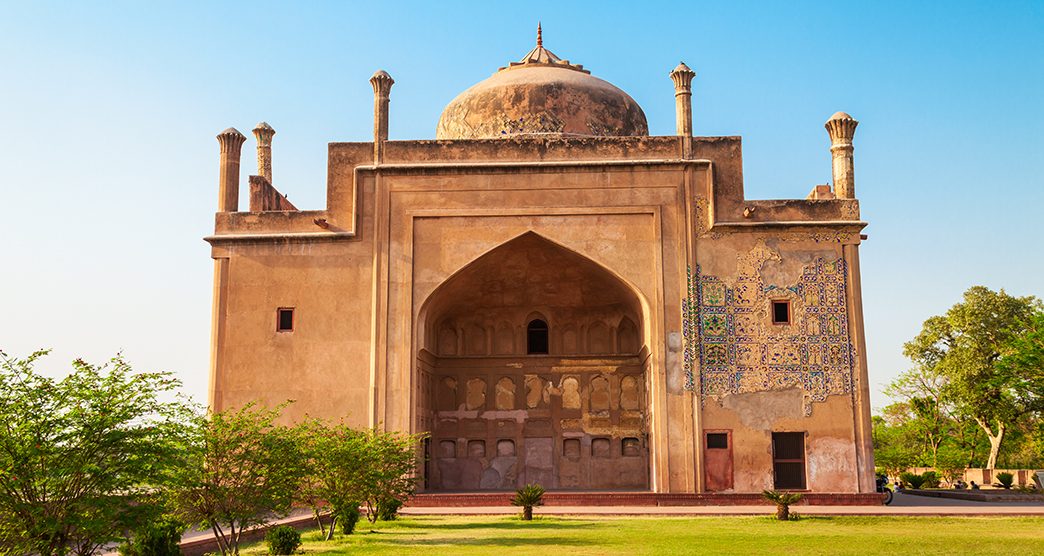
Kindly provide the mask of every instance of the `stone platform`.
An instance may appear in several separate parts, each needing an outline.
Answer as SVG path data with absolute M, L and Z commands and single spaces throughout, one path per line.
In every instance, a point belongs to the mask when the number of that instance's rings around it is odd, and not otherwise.
M 569 506 L 578 507 L 601 506 L 638 506 L 642 507 L 659 506 L 772 506 L 760 493 L 715 493 L 695 494 L 609 491 L 551 491 L 544 495 L 544 506 Z M 486 507 L 509 506 L 514 492 L 504 491 L 500 492 L 436 493 L 423 493 L 415 495 L 406 506 L 417 508 L 442 507 Z M 875 493 L 803 493 L 803 499 L 796 505 L 825 506 L 882 506 L 882 495 Z

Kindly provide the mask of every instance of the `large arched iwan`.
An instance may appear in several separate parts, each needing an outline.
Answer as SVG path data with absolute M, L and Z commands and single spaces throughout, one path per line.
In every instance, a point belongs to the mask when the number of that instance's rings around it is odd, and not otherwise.
M 644 344 L 642 301 L 634 289 L 600 264 L 531 232 L 504 243 L 476 259 L 438 286 L 421 308 L 417 359 L 418 379 L 423 383 L 415 414 L 431 436 L 426 455 L 428 462 L 422 488 L 426 491 L 511 490 L 528 483 L 538 483 L 549 489 L 608 490 L 649 488 L 647 349 Z

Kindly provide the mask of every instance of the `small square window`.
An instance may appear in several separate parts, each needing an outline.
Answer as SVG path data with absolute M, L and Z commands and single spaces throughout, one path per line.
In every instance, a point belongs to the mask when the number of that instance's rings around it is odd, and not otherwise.
M 790 302 L 786 300 L 776 300 L 772 302 L 772 320 L 773 324 L 790 324 L 791 320 L 790 311 Z
M 707 433 L 706 437 L 708 449 L 728 449 L 728 433 Z
M 292 332 L 294 327 L 294 308 L 279 308 L 277 311 L 277 332 Z

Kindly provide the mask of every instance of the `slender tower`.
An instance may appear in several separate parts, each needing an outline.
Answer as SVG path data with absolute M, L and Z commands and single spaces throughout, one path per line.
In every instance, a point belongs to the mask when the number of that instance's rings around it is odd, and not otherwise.
M 273 183 L 272 172 L 272 152 L 271 150 L 272 140 L 276 132 L 268 123 L 261 121 L 253 130 L 257 143 L 257 175 L 263 177 L 271 184 Z
M 390 75 L 383 70 L 379 70 L 373 74 L 370 80 L 374 93 L 374 164 L 380 163 L 383 159 L 384 142 L 388 140 L 389 113 L 390 91 L 394 81 Z
M 234 128 L 230 127 L 216 136 L 220 146 L 219 195 L 218 212 L 236 212 L 238 208 L 240 163 L 241 157 L 241 148 L 246 138 L 243 134 Z
M 832 158 L 832 172 L 835 198 L 842 199 L 855 199 L 855 189 L 853 153 L 853 138 L 858 122 L 845 112 L 837 112 L 826 122 L 825 127 L 830 137 Z
M 669 74 L 675 86 L 676 108 L 676 135 L 684 137 L 691 137 L 693 133 L 692 128 L 692 122 L 691 83 L 696 73 L 682 62 Z

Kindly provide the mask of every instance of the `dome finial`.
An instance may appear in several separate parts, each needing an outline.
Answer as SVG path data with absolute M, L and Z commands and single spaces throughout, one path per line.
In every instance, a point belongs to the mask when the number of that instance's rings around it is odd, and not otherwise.
M 538 21 L 536 44 L 537 48 L 542 48 L 542 32 L 541 23 Z

